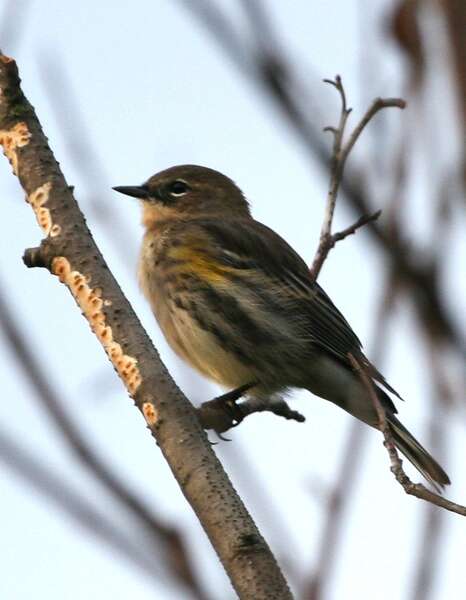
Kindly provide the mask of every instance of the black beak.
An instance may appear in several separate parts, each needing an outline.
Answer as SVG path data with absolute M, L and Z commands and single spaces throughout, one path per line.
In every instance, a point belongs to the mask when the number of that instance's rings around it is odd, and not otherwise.
M 149 196 L 149 191 L 145 185 L 139 186 L 118 186 L 111 188 L 118 192 L 129 196 L 138 198 L 143 199 L 147 199 Z

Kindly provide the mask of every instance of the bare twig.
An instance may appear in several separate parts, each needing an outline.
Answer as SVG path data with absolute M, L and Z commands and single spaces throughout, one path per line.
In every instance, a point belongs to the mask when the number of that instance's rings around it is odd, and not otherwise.
M 384 446 L 386 447 L 390 460 L 391 466 L 391 470 L 399 484 L 403 487 L 404 491 L 408 494 L 455 513 L 466 516 L 466 506 L 461 505 L 448 500 L 438 494 L 427 489 L 423 484 L 418 483 L 414 484 L 406 474 L 402 466 L 402 461 L 399 456 L 387 421 L 384 409 L 375 391 L 374 386 L 368 374 L 365 366 L 350 353 L 348 353 L 348 357 L 355 370 L 359 375 L 377 412 L 379 423 L 379 427 L 384 437 Z
M 406 102 L 400 98 L 376 98 L 352 133 L 347 143 L 342 151 L 342 157 L 343 165 L 357 140 L 365 127 L 376 114 L 381 110 L 385 108 L 394 107 L 401 109 L 406 108 Z
M 337 241 L 340 241 L 353 234 L 360 228 L 369 223 L 378 219 L 382 212 L 380 209 L 369 215 L 363 215 L 352 225 L 332 235 L 333 247 Z
M 5 151 L 46 236 L 39 247 L 25 251 L 25 261 L 28 266 L 45 267 L 67 286 L 136 404 L 163 453 L 186 498 L 194 510 L 225 568 L 235 589 L 240 597 L 266 600 L 271 597 L 290 600 L 291 593 L 274 557 L 216 457 L 192 406 L 175 384 L 110 271 L 94 241 L 70 189 L 49 147 L 33 108 L 22 93 L 16 62 L 2 55 L 0 59 L 0 88 L 3 100 L 0 106 L 0 138 Z
M 6 0 L 3 4 L 0 25 L 0 32 L 1 48 L 7 52 L 17 51 L 20 44 L 24 38 L 27 22 L 30 12 L 33 3 L 29 0 Z
M 331 249 L 335 247 L 336 243 L 355 233 L 360 228 L 369 223 L 378 219 L 381 214 L 381 210 L 379 210 L 369 215 L 363 215 L 353 224 L 337 233 L 328 235 L 321 235 L 316 253 L 312 265 L 310 269 L 311 277 L 316 280 L 325 261 Z
M 321 230 L 319 243 L 311 270 L 312 279 L 317 279 L 321 268 L 330 249 L 335 243 L 332 244 L 331 235 L 332 225 L 339 187 L 344 167 L 344 163 L 341 159 L 342 153 L 342 145 L 346 124 L 351 110 L 347 106 L 345 91 L 342 82 L 341 78 L 338 74 L 334 80 L 326 79 L 323 81 L 335 87 L 339 94 L 341 99 L 341 111 L 339 124 L 337 128 L 327 127 L 323 131 L 330 131 L 333 135 L 333 147 L 330 168 L 330 184 L 327 199 L 325 214 Z
M 311 276 L 316 280 L 329 252 L 337 242 L 354 233 L 361 227 L 378 219 L 382 211 L 377 211 L 369 215 L 363 215 L 351 226 L 336 234 L 332 234 L 332 226 L 335 208 L 339 189 L 343 179 L 343 174 L 347 158 L 363 130 L 369 122 L 381 109 L 391 107 L 405 108 L 405 102 L 401 99 L 396 98 L 382 99 L 376 99 L 364 115 L 350 136 L 347 142 L 343 144 L 345 129 L 351 109 L 347 107 L 347 102 L 344 88 L 341 77 L 337 75 L 334 80 L 326 79 L 323 82 L 330 84 L 338 91 L 341 101 L 341 108 L 340 119 L 338 127 L 327 127 L 323 130 L 332 132 L 334 138 L 330 168 L 330 181 L 324 220 L 322 225 L 318 247 L 311 268 Z

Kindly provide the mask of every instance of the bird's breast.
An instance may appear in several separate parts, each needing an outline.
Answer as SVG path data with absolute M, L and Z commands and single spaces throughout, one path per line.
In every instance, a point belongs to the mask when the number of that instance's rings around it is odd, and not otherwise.
M 139 265 L 139 280 L 142 291 L 148 300 L 158 323 L 167 341 L 173 350 L 190 365 L 206 376 L 225 386 L 236 387 L 251 379 L 250 368 L 236 358 L 213 330 L 207 316 L 212 312 L 205 305 L 202 280 L 195 275 L 193 270 L 196 265 L 187 257 L 180 259 L 186 253 L 177 251 L 171 252 L 173 248 L 172 241 L 162 236 L 146 236 L 141 251 Z

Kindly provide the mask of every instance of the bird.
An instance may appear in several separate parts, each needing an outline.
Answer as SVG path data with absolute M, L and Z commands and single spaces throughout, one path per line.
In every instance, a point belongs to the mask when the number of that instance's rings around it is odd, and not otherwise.
M 247 393 L 247 402 L 281 403 L 291 389 L 301 388 L 338 406 L 361 421 L 376 429 L 381 428 L 378 415 L 367 389 L 356 370 L 350 356 L 363 365 L 372 382 L 396 447 L 437 490 L 450 483 L 448 474 L 397 418 L 397 410 L 389 394 L 401 397 L 364 354 L 361 342 L 345 318 L 319 284 L 312 277 L 306 263 L 280 235 L 253 218 L 248 201 L 240 189 L 231 179 L 214 169 L 195 165 L 179 165 L 158 172 L 140 185 L 113 187 L 115 191 L 139 199 L 142 206 L 142 223 L 145 230 L 138 265 L 138 277 L 141 288 L 169 345 L 185 361 L 203 375 L 230 390 L 251 386 Z

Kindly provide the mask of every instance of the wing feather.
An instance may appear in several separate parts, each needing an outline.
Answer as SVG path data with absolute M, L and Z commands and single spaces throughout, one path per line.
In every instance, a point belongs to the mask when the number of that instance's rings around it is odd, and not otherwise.
M 271 284 L 268 288 L 276 290 L 277 299 L 291 314 L 296 313 L 296 317 L 305 329 L 310 343 L 335 357 L 348 368 L 352 367 L 347 355 L 350 353 L 364 360 L 369 368 L 372 376 L 389 391 L 399 396 L 364 355 L 362 351 L 362 344 L 345 318 L 318 283 L 312 280 L 308 266 L 283 238 L 266 226 L 254 220 L 240 220 L 224 222 L 205 220 L 200 225 L 208 233 L 211 242 L 208 246 L 215 259 L 251 286 L 269 280 Z

